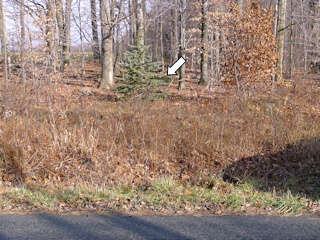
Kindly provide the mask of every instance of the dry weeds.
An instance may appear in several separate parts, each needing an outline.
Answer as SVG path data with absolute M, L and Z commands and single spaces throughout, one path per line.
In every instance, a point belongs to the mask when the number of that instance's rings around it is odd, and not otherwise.
M 296 194 L 309 193 L 305 189 L 319 193 L 320 170 L 319 162 L 320 112 L 319 81 L 300 81 L 299 80 L 267 86 L 258 86 L 245 101 L 239 102 L 234 90 L 206 92 L 201 92 L 202 88 L 190 83 L 189 90 L 179 93 L 172 89 L 167 90 L 171 93 L 164 100 L 148 101 L 131 101 L 127 102 L 115 101 L 116 97 L 112 93 L 79 84 L 68 85 L 60 83 L 45 84 L 39 88 L 29 86 L 24 93 L 22 87 L 12 83 L 10 90 L 1 90 L 0 129 L 0 168 L 2 179 L 2 187 L 19 186 L 23 185 L 34 189 L 41 188 L 54 192 L 62 187 L 69 188 L 82 186 L 109 187 L 125 185 L 133 188 L 150 187 L 156 179 L 171 178 L 179 183 L 212 188 L 211 178 L 226 178 L 239 184 L 249 176 L 255 177 L 264 190 L 275 188 L 284 191 L 291 186 L 279 183 L 281 178 L 291 176 L 296 173 L 293 168 L 303 170 L 305 175 L 312 174 L 307 183 L 301 183 L 301 179 L 295 184 L 304 184 L 295 188 Z M 295 157 L 282 153 L 294 149 Z M 277 175 L 276 179 L 271 177 L 274 168 Z M 289 164 L 294 158 L 294 168 Z M 262 173 L 268 171 L 267 177 Z M 277 160 L 272 163 L 271 158 Z M 268 167 L 261 167 L 268 163 Z M 290 174 L 281 174 L 289 171 Z

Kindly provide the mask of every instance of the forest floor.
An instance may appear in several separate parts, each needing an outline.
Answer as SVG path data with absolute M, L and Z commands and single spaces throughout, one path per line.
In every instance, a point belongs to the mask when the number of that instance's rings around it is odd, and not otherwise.
M 82 78 L 70 68 L 64 76 L 36 87 L 30 85 L 25 88 L 13 81 L 7 90 L 1 84 L 0 107 L 0 171 L 2 179 L 0 183 L 0 206 L 3 211 L 46 212 L 58 212 L 92 211 L 102 214 L 112 211 L 123 211 L 128 213 L 157 214 L 228 214 L 232 213 L 251 214 L 320 214 L 320 75 L 297 76 L 293 79 L 274 84 L 256 85 L 247 97 L 239 100 L 235 89 L 230 86 L 213 87 L 210 91 L 198 85 L 195 74 L 188 81 L 186 90 L 178 92 L 176 81 L 169 87 L 159 89 L 160 97 L 155 99 L 132 98 L 126 101 L 119 101 L 121 96 L 111 91 L 98 89 L 99 67 L 89 63 L 86 70 L 86 77 Z

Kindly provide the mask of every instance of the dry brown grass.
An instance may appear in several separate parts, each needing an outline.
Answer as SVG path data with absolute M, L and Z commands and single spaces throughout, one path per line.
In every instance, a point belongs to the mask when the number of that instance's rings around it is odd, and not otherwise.
M 39 88 L 28 87 L 25 94 L 21 86 L 13 84 L 8 91 L 2 90 L 0 100 L 2 107 L 0 111 L 0 168 L 4 185 L 13 185 L 26 184 L 33 188 L 39 186 L 53 190 L 60 186 L 72 187 L 81 185 L 102 186 L 128 185 L 133 186 L 148 186 L 152 180 L 165 177 L 172 177 L 180 182 L 202 185 L 208 184 L 212 177 L 221 177 L 226 169 L 238 160 L 280 152 L 289 145 L 302 146 L 298 151 L 308 150 L 307 159 L 300 159 L 301 164 L 311 159 L 319 162 L 319 144 L 306 147 L 298 144 L 304 140 L 320 138 L 320 106 L 319 87 L 316 81 L 296 81 L 256 89 L 253 95 L 243 102 L 239 102 L 232 89 L 226 93 L 210 93 L 190 90 L 180 93 L 171 90 L 171 95 L 164 100 L 149 102 L 142 101 L 120 102 L 107 101 L 112 94 L 92 88 L 57 84 L 44 85 Z M 241 172 L 246 171 L 245 166 L 241 165 Z M 319 181 L 320 177 L 316 175 L 315 181 Z

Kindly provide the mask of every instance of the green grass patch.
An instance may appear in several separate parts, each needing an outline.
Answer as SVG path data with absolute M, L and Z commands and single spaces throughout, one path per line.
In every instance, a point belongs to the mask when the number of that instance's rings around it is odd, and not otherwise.
M 242 212 L 255 213 L 255 209 L 263 210 L 267 213 L 280 214 L 290 214 L 295 215 L 308 212 L 307 206 L 308 200 L 299 196 L 295 196 L 288 192 L 271 193 L 257 190 L 250 184 L 233 185 L 222 181 L 218 179 L 214 180 L 214 187 L 210 189 L 199 186 L 192 186 L 188 184 L 183 184 L 171 178 L 163 178 L 152 181 L 151 185 L 147 187 L 134 188 L 130 186 L 121 185 L 117 187 L 109 188 L 99 188 L 91 186 L 83 186 L 75 188 L 63 188 L 50 191 L 43 189 L 31 189 L 27 187 L 13 188 L 9 188 L 2 194 L 1 201 L 2 209 L 16 209 L 51 211 L 78 210 L 96 210 L 105 211 L 112 210 L 142 211 L 140 210 L 165 211 L 168 213 L 190 213 L 199 211 L 205 213 L 210 213 L 215 214 L 219 213 Z

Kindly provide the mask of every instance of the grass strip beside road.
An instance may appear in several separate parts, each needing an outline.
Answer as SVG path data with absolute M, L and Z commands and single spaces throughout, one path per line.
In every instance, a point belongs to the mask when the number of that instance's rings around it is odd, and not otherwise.
M 97 188 L 93 186 L 85 186 L 74 188 L 58 188 L 54 191 L 50 191 L 42 188 L 33 189 L 27 186 L 16 188 L 9 188 L 2 194 L 0 202 L 2 210 L 21 210 L 27 212 L 53 212 L 60 213 L 74 211 L 97 211 L 97 213 L 107 213 L 112 210 L 129 213 L 138 212 L 152 212 L 162 214 L 226 214 L 231 213 L 254 214 L 285 214 L 294 215 L 314 213 L 319 205 L 319 203 L 313 203 L 313 209 L 309 204 L 309 199 L 298 196 L 294 196 L 289 192 L 265 192 L 257 190 L 253 185 L 248 183 L 237 185 L 238 186 L 214 178 L 210 188 L 182 184 L 170 178 L 161 179 L 153 181 L 150 186 L 143 188 L 134 188 L 123 185 L 118 187 L 108 188 Z

